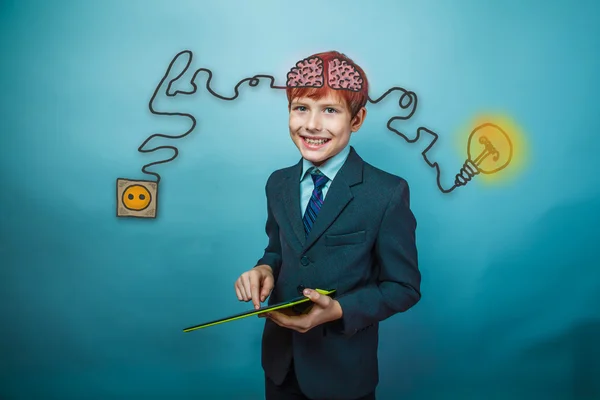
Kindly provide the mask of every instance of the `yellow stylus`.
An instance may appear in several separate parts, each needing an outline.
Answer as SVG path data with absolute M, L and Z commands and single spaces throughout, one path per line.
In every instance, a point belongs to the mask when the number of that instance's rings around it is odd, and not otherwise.
M 228 317 L 197 325 L 183 329 L 183 332 L 187 332 L 219 324 L 236 320 L 243 318 L 268 312 L 280 309 L 288 308 L 306 302 L 311 301 L 307 296 L 300 296 L 289 301 L 276 304 L 245 312 Z M 336 290 L 332 290 L 315 289 L 319 294 L 328 295 L 334 294 Z

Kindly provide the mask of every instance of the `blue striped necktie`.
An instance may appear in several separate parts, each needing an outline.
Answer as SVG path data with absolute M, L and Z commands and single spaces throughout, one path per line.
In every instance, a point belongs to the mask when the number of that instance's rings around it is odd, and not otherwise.
M 303 222 L 306 235 L 307 237 L 323 204 L 324 199 L 323 196 L 322 189 L 329 179 L 316 168 L 311 174 L 314 184 L 314 188 L 303 218 Z

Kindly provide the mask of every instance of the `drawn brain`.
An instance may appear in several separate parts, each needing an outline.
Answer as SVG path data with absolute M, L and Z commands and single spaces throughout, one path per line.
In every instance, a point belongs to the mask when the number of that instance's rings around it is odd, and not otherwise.
M 336 58 L 329 62 L 329 73 L 328 84 L 331 88 L 338 89 L 345 89 L 353 91 L 361 91 L 363 80 L 359 73 L 353 65 L 349 64 L 345 61 Z
M 323 61 L 317 57 L 300 60 L 296 65 L 287 75 L 287 87 L 322 87 L 324 79 Z M 328 81 L 328 85 L 334 89 L 342 90 L 361 91 L 363 80 L 360 74 L 353 65 L 345 61 L 337 58 L 329 62 Z
M 305 59 L 297 63 L 295 68 L 292 68 L 288 74 L 287 86 L 292 87 L 323 87 L 323 63 L 321 59 L 317 57 L 309 59 Z

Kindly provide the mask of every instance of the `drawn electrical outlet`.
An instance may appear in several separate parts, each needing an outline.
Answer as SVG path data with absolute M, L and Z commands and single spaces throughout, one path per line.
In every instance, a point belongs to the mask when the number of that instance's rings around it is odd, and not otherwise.
M 132 180 L 121 178 L 117 178 L 117 217 L 155 218 L 157 213 L 158 185 L 156 181 L 144 180 Z

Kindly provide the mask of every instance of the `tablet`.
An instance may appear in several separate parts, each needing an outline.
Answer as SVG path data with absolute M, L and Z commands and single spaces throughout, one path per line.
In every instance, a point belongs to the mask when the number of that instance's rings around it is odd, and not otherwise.
M 287 308 L 310 301 L 312 300 L 305 296 L 300 296 L 291 300 L 256 309 L 220 319 L 193 326 L 183 329 L 183 332 L 188 332 L 207 327 L 219 324 L 236 320 L 247 317 L 264 313 L 275 310 Z M 325 295 L 332 295 L 337 290 L 329 290 L 315 289 L 318 293 Z

